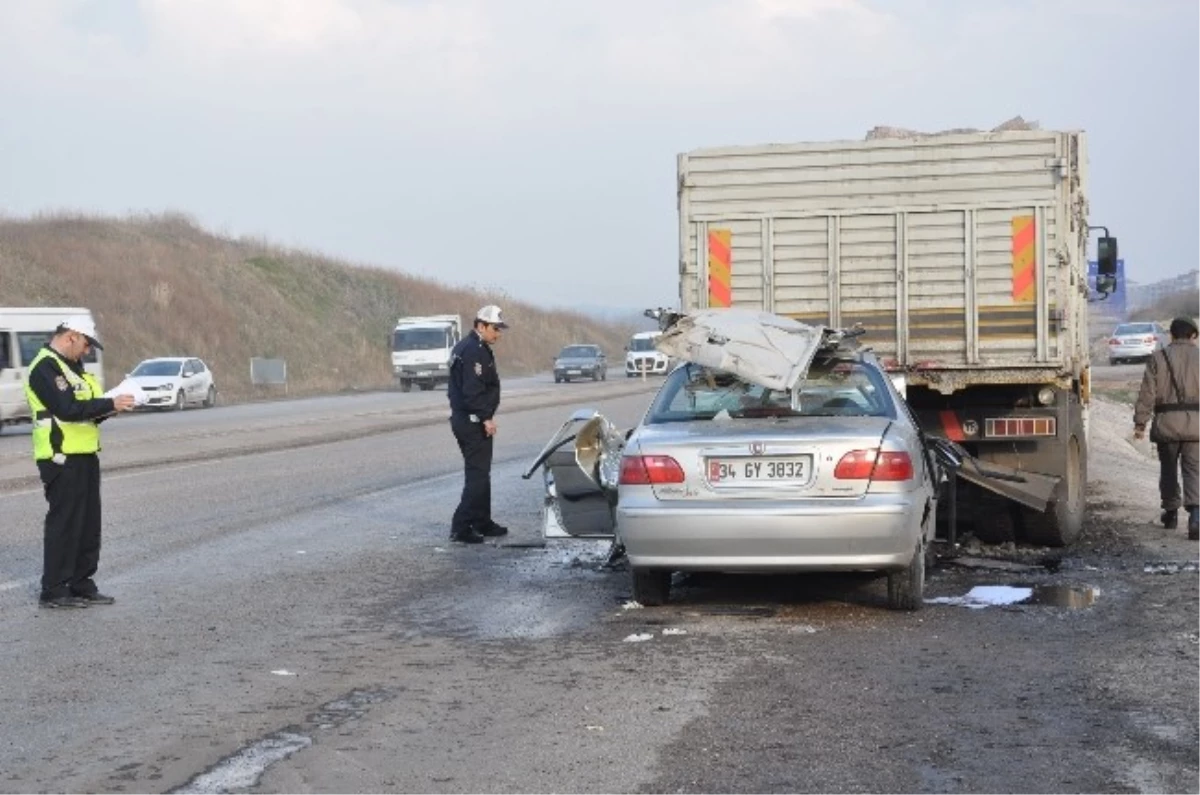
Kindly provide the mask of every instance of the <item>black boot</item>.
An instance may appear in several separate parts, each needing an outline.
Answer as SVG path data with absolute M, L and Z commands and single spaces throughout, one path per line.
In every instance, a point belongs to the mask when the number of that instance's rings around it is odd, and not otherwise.
M 1194 541 L 1200 540 L 1200 506 L 1186 506 L 1189 514 L 1188 527 L 1188 539 Z
M 1162 524 L 1165 529 L 1176 529 L 1178 524 L 1178 510 L 1175 509 L 1163 511 L 1160 518 Z

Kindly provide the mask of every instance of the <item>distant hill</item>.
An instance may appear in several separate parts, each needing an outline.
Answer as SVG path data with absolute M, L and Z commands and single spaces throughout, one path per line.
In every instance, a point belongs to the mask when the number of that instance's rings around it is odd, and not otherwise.
M 602 345 L 612 360 L 618 360 L 631 326 L 603 321 L 575 312 L 547 310 L 508 297 L 454 287 L 391 270 L 356 265 L 311 252 L 283 248 L 262 240 L 228 238 L 206 231 L 184 216 L 170 214 L 120 219 L 57 215 L 18 220 L 0 218 L 0 306 L 86 306 L 94 312 L 105 346 L 105 381 L 112 386 L 141 359 L 161 355 L 192 355 L 205 359 L 213 370 L 224 400 L 246 399 L 255 393 L 249 378 L 249 359 L 256 356 L 286 359 L 290 394 L 314 394 L 383 388 L 391 384 L 389 334 L 399 316 L 458 312 L 467 324 L 481 305 L 498 302 L 512 325 L 497 350 L 501 373 L 520 374 L 549 370 L 553 357 L 564 343 L 587 341 Z

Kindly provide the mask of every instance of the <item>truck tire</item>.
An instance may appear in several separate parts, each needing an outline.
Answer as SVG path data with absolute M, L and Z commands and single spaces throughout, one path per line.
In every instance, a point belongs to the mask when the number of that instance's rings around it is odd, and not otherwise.
M 644 606 L 659 606 L 664 604 L 668 601 L 671 582 L 671 574 L 670 570 L 658 569 L 632 568 L 632 583 L 633 599 Z
M 1021 511 L 1023 537 L 1027 542 L 1053 547 L 1064 547 L 1074 542 L 1081 532 L 1085 510 L 1086 486 L 1086 449 L 1078 436 L 1073 436 L 1068 440 L 1067 459 L 1064 475 L 1056 490 L 1054 502 L 1047 511 L 1040 513 L 1027 509 Z
M 433 389 L 433 383 L 420 383 L 419 387 L 421 391 L 429 391 Z
M 926 554 L 925 545 L 921 543 L 915 551 L 908 566 L 898 571 L 887 572 L 888 607 L 893 610 L 916 611 L 921 609 L 924 604 L 923 593 L 926 563 Z
M 410 391 L 412 386 L 412 382 L 407 380 L 402 379 L 398 382 L 399 386 L 399 390 L 406 393 Z

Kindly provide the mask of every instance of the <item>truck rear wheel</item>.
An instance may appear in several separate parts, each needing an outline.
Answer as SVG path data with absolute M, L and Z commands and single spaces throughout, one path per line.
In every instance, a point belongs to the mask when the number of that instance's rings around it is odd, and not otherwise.
M 412 386 L 412 382 L 407 380 L 401 379 L 398 383 L 400 392 L 409 392 Z
M 1085 510 L 1086 472 L 1084 447 L 1078 436 L 1072 436 L 1068 442 L 1066 466 L 1063 477 L 1056 490 L 1054 502 L 1047 511 L 1039 513 L 1028 509 L 1021 510 L 1023 537 L 1028 542 L 1054 547 L 1064 547 L 1074 542 L 1081 532 Z

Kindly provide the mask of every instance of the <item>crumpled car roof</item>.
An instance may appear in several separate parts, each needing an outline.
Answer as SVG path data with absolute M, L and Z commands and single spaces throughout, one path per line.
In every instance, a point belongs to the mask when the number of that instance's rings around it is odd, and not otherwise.
M 658 350 L 674 358 L 732 373 L 748 382 L 775 390 L 791 390 L 806 374 L 828 330 L 822 326 L 811 326 L 767 312 L 731 308 L 699 310 L 682 316 L 666 329 L 655 345 Z

